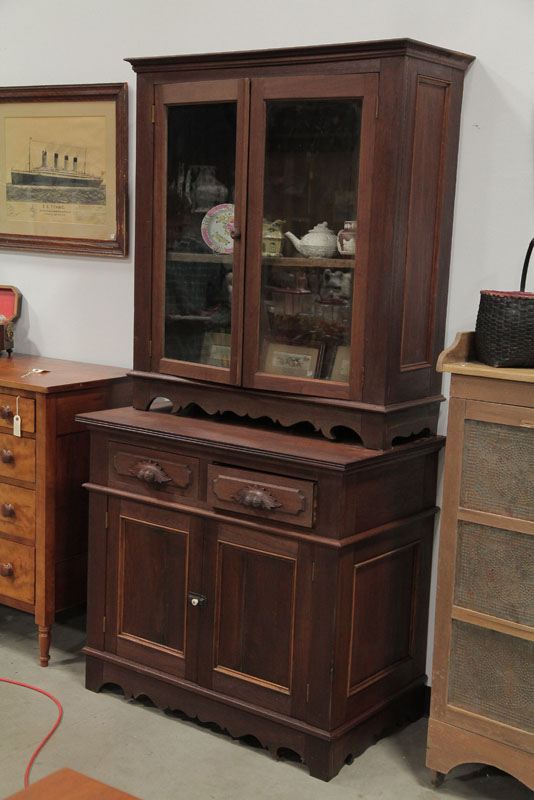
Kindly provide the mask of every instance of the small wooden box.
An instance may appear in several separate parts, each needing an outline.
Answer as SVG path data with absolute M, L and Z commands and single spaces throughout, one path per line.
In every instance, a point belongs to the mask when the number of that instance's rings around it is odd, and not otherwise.
M 10 357 L 14 344 L 14 325 L 20 316 L 22 300 L 22 294 L 16 287 L 7 285 L 0 285 L 0 353 L 5 349 Z

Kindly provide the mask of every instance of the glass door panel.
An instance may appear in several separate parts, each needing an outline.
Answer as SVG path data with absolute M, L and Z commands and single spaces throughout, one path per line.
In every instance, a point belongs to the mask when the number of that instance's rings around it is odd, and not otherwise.
M 163 152 L 160 163 L 156 165 L 156 182 L 160 181 L 160 194 L 165 224 L 155 243 L 159 263 L 163 262 L 162 276 L 154 300 L 155 348 L 159 371 L 203 379 L 236 382 L 238 378 L 238 354 L 240 350 L 235 321 L 242 314 L 232 301 L 236 275 L 241 275 L 241 248 L 238 219 L 244 201 L 242 176 L 244 168 L 243 123 L 238 121 L 243 110 L 240 98 L 244 81 L 223 81 L 217 84 L 204 83 L 162 87 L 162 105 L 165 122 L 160 125 L 158 152 Z
M 264 81 L 261 91 L 253 99 L 253 122 L 252 145 L 264 168 L 252 191 L 251 208 L 261 208 L 261 219 L 257 219 L 250 232 L 247 267 L 250 271 L 254 257 L 252 247 L 262 251 L 253 268 L 257 276 L 247 284 L 247 299 L 252 307 L 257 302 L 257 347 L 248 353 L 246 381 L 251 386 L 329 396 L 347 396 L 358 357 L 353 353 L 354 327 L 361 329 L 360 312 L 363 302 L 369 206 L 369 163 L 372 152 L 372 126 L 370 109 L 376 94 L 376 80 L 371 76 L 340 76 L 333 91 L 331 81 L 322 93 L 322 79 L 300 79 Z
M 260 340 L 266 343 L 260 355 L 259 371 L 271 374 L 347 382 L 349 377 L 354 259 L 356 237 L 357 199 L 362 103 L 360 99 L 267 101 L 264 194 L 264 233 L 262 237 L 262 271 Z
M 168 119 L 165 312 L 164 357 L 181 361 L 209 364 L 226 368 L 230 366 L 231 295 L 235 183 L 236 103 L 214 103 L 210 104 L 176 106 L 169 109 Z

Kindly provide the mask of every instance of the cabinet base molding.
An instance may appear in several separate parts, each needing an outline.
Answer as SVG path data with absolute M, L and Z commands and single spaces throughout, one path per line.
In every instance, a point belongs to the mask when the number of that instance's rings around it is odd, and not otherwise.
M 263 709 L 211 690 L 206 690 L 195 685 L 108 653 L 86 646 L 86 688 L 97 693 L 107 684 L 119 685 L 127 699 L 145 696 L 159 708 L 182 712 L 188 717 L 204 723 L 215 723 L 234 739 L 253 735 L 278 761 L 286 749 L 296 753 L 307 766 L 312 777 L 328 781 L 336 776 L 344 764 L 348 764 L 394 727 L 400 727 L 421 717 L 424 712 L 425 696 L 424 677 L 404 691 L 393 697 L 381 708 L 370 709 L 336 731 L 327 731 L 290 717 Z
M 508 773 L 534 791 L 534 754 L 525 751 L 511 748 L 505 744 L 472 732 L 463 730 L 438 720 L 429 719 L 426 766 L 442 777 L 455 767 L 467 763 L 479 763 L 489 765 Z

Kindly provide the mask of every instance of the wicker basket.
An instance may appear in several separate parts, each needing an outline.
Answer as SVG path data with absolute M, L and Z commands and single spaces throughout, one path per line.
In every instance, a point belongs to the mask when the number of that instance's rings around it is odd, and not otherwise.
M 476 322 L 475 341 L 478 360 L 495 367 L 534 367 L 534 293 L 524 292 L 530 256 L 534 247 L 534 238 L 528 247 L 523 267 L 519 292 L 490 291 L 486 290 L 481 291 L 480 303 Z

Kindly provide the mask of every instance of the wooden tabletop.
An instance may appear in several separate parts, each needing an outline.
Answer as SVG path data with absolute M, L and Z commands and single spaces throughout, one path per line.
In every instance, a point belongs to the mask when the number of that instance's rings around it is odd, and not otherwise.
M 9 357 L 0 354 L 0 387 L 20 389 L 44 393 L 50 393 L 75 389 L 82 386 L 88 387 L 106 383 L 111 380 L 125 378 L 128 369 L 73 361 L 14 353 Z M 35 369 L 46 370 L 45 372 L 31 372 Z
M 27 788 L 9 796 L 6 800 L 140 800 L 132 795 L 125 793 L 70 769 L 64 768 L 36 782 Z
M 452 345 L 441 353 L 437 362 L 437 371 L 474 376 L 527 383 L 534 382 L 534 369 L 513 367 L 499 368 L 490 366 L 477 360 L 475 346 L 475 332 L 459 332 Z

